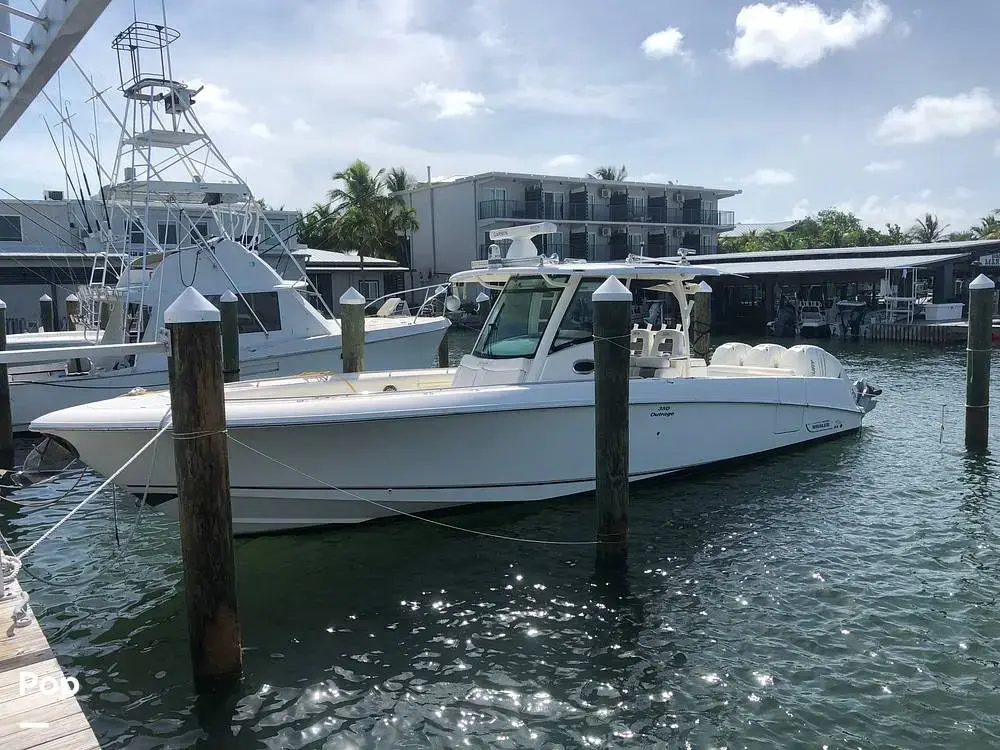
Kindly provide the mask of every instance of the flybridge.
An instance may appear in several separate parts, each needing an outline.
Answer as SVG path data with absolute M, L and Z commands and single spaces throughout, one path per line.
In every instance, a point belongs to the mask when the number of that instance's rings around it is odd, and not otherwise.
M 68 59 L 79 42 L 108 5 L 111 0 L 48 0 L 38 12 L 28 0 L 0 0 L 0 140 L 6 135 L 64 62 Z M 22 34 L 12 33 L 12 19 L 17 19 L 13 24 L 21 28 L 27 22 L 27 27 Z

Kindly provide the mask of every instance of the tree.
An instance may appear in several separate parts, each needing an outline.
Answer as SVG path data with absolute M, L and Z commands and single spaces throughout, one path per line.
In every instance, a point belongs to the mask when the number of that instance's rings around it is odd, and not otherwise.
M 910 235 L 915 242 L 924 243 L 931 243 L 940 241 L 943 237 L 947 225 L 941 225 L 936 215 L 927 212 L 922 219 L 918 219 L 914 226 L 910 231 Z
M 902 230 L 899 224 L 887 223 L 885 236 L 888 241 L 888 244 L 896 245 L 909 244 L 910 238 L 908 234 Z
M 621 182 L 627 179 L 628 172 L 624 164 L 619 168 L 612 166 L 600 166 L 591 173 L 586 174 L 588 178 L 593 179 L 615 182 Z
M 385 175 L 385 184 L 389 193 L 399 193 L 411 189 L 417 185 L 417 180 L 403 167 L 391 167 Z
M 307 247 L 315 249 L 332 250 L 338 249 L 334 225 L 335 216 L 329 204 L 316 203 L 312 209 L 301 216 L 298 222 L 298 239 Z
M 983 240 L 1000 239 L 1000 210 L 995 210 L 981 218 L 979 223 L 970 230 L 971 238 Z

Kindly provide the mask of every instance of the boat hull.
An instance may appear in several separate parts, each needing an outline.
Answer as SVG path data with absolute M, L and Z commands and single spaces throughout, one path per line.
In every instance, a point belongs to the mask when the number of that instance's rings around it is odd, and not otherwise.
M 27 431 L 31 422 L 47 413 L 125 394 L 135 388 L 156 389 L 167 388 L 168 382 L 165 356 L 156 358 L 164 366 L 138 371 L 134 367 L 92 375 L 53 376 L 42 373 L 15 374 L 11 381 L 11 404 L 14 429 L 19 432 Z M 365 367 L 382 370 L 425 367 L 433 363 L 437 349 L 448 324 L 442 319 L 419 319 L 414 323 L 367 332 L 365 348 Z M 332 337 L 307 351 L 288 351 L 279 356 L 247 357 L 241 363 L 241 378 L 269 378 L 321 371 L 341 371 L 340 336 Z
M 314 419 L 273 426 L 255 425 L 242 419 L 238 402 L 227 404 L 234 532 L 250 534 L 337 524 L 353 524 L 387 516 L 472 504 L 538 501 L 593 491 L 595 482 L 593 383 L 564 384 L 559 402 L 534 393 L 529 398 L 515 389 L 450 389 L 450 399 L 466 398 L 437 413 L 412 413 L 403 405 L 416 394 L 377 394 L 360 398 L 342 397 L 333 420 Z M 696 378 L 674 381 L 651 379 L 633 381 L 630 414 L 630 480 L 638 481 L 704 465 L 796 446 L 860 428 L 862 416 L 845 381 L 829 378 Z M 83 461 L 109 476 L 151 437 L 156 427 L 99 430 L 50 425 L 43 429 L 72 443 Z M 161 500 L 168 512 L 176 507 L 173 450 L 165 435 L 153 454 L 141 457 L 117 479 L 128 492 Z M 381 415 L 370 404 L 382 398 L 386 406 Z M 350 415 L 351 401 L 368 402 Z M 425 401 L 434 401 L 434 391 L 420 394 Z

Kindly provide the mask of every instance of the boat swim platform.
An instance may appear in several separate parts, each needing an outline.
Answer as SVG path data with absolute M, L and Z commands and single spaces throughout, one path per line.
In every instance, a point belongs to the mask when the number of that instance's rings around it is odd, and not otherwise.
M 97 750 L 101 747 L 75 695 L 69 695 L 74 680 L 66 677 L 36 619 L 21 627 L 15 627 L 14 612 L 21 604 L 21 589 L 16 580 L 6 586 L 7 596 L 0 600 L 0 747 L 4 750 Z
M 949 344 L 963 344 L 967 342 L 968 332 L 968 320 L 963 320 L 934 322 L 916 321 L 909 323 L 888 323 L 874 322 L 862 326 L 861 337 L 865 339 L 883 341 L 892 341 L 908 343 Z M 993 340 L 1000 341 L 1000 320 L 994 319 L 992 324 Z

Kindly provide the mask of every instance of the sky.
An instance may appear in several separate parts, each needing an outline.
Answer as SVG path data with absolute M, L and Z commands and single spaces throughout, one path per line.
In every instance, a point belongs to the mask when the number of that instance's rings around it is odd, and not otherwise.
M 1000 159 L 1000 94 L 995 92 L 995 30 L 1000 24 L 1000 3 L 971 0 L 828 0 L 778 2 L 735 0 L 265 0 L 166 0 L 168 22 L 182 34 L 172 48 L 174 76 L 200 87 L 196 108 L 219 147 L 257 195 L 273 205 L 302 210 L 323 199 L 334 173 L 358 157 L 378 167 L 403 166 L 422 178 L 504 171 L 580 176 L 602 164 L 625 164 L 632 179 L 741 189 L 744 193 L 721 203 L 743 223 L 794 219 L 831 207 L 853 211 L 873 226 L 893 222 L 906 228 L 928 211 L 954 229 L 963 229 L 1000 204 L 995 185 Z M 38 100 L 0 145 L 0 188 L 27 199 L 63 185 L 63 174 L 44 123 L 56 119 L 50 106 Z M 110 39 L 132 20 L 133 2 L 114 0 L 77 48 L 76 59 L 101 87 L 118 85 L 118 67 Z M 77 119 L 92 116 L 82 80 L 67 63 L 58 82 Z M 161 0 L 134 0 L 139 20 L 159 21 Z M 116 132 L 102 116 L 98 127 L 105 155 L 111 152 Z M 113 89 L 107 93 L 113 107 L 122 107 Z

